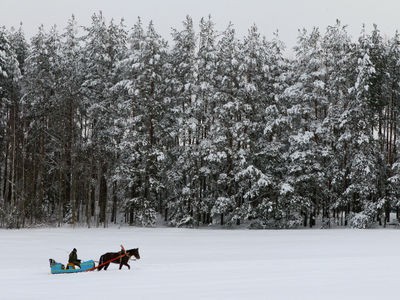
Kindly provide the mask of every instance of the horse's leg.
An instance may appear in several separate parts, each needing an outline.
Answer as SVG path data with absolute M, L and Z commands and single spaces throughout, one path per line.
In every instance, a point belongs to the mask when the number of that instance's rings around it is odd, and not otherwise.
M 120 268 L 121 269 L 123 265 L 127 266 L 129 270 L 130 268 L 130 264 L 129 266 L 128 261 L 123 261 L 122 263 L 121 261 Z
M 104 267 L 104 270 L 108 270 L 107 269 L 110 264 L 109 262 L 108 265 L 107 263 Z
M 121 269 L 123 265 L 127 266 L 129 270 L 130 268 L 130 267 L 128 263 L 123 263 L 122 265 L 121 263 L 120 269 Z

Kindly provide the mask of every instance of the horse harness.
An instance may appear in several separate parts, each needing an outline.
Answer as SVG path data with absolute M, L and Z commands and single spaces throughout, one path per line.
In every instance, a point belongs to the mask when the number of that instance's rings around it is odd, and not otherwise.
M 119 261 L 121 265 L 122 261 L 122 260 L 125 256 L 128 257 L 128 261 L 129 261 L 132 255 L 129 255 L 124 248 L 122 251 L 121 249 L 121 255 Z

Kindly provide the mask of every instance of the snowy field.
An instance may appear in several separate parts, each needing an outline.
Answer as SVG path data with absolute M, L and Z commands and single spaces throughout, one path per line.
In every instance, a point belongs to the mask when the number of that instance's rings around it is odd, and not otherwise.
M 307 300 L 346 299 L 398 299 L 400 278 L 400 231 L 395 229 L 377 230 L 294 230 L 268 231 L 181 229 L 164 228 L 150 229 L 125 227 L 102 229 L 52 229 L 0 230 L 0 282 L 1 290 L 0 299 L 8 300 L 17 299 L 162 299 L 303 299 Z M 75 246 L 78 250 L 78 256 L 83 260 L 91 259 L 98 260 L 101 254 L 110 251 L 118 251 L 122 242 L 127 249 L 139 247 L 142 260 L 131 261 L 131 269 L 118 270 L 118 265 L 112 264 L 107 271 L 56 275 L 50 274 L 48 259 L 52 258 L 66 264 L 68 254 Z

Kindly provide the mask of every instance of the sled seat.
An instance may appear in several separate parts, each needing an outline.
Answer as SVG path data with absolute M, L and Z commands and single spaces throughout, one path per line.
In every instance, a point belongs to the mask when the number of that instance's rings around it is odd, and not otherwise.
M 76 265 L 72 263 L 67 263 L 67 264 L 66 268 L 69 269 L 75 269 L 75 267 Z

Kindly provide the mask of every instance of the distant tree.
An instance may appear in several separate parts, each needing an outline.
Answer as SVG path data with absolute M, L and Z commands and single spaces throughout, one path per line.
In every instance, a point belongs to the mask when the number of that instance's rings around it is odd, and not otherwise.
M 3 26 L 0 29 L 0 225 L 10 227 L 17 227 L 21 226 L 20 221 L 23 199 L 21 194 L 20 175 L 19 171 L 21 167 L 19 160 L 21 153 L 19 150 L 21 135 L 20 123 L 19 84 L 21 73 L 18 60 L 17 49 L 17 43 L 14 44 L 9 32 Z
M 170 152 L 172 161 L 171 168 L 166 175 L 169 177 L 169 200 L 167 206 L 166 221 L 175 225 L 192 219 L 193 214 L 192 207 L 192 201 L 190 183 L 195 161 L 189 158 L 192 154 L 190 150 L 194 141 L 196 123 L 194 117 L 194 111 L 193 107 L 196 100 L 197 84 L 197 40 L 193 25 L 193 21 L 191 17 L 187 16 L 183 23 L 183 28 L 180 30 L 174 28 L 172 32 L 173 44 L 169 57 L 169 61 L 171 66 L 169 89 L 171 104 L 171 112 L 175 117 L 171 130 L 171 134 L 175 139 L 174 147 Z
M 345 215 L 348 211 L 348 207 L 342 196 L 343 192 L 347 188 L 348 184 L 345 167 L 350 159 L 347 142 L 343 143 L 340 139 L 343 132 L 342 120 L 346 117 L 345 111 L 350 100 L 349 90 L 353 87 L 355 79 L 354 69 L 355 61 L 354 56 L 355 46 L 351 41 L 346 29 L 338 20 L 335 25 L 328 27 L 322 40 L 323 56 L 324 63 L 326 70 L 324 84 L 325 82 L 325 93 L 328 105 L 326 117 L 322 124 L 322 134 L 320 135 L 325 149 L 322 164 L 325 170 L 326 178 L 325 184 L 327 193 L 323 201 L 323 218 L 329 218 L 334 217 L 336 221 L 343 225 L 347 222 Z
M 58 196 L 55 186 L 59 184 L 59 174 L 60 162 L 57 157 L 61 151 L 60 134 L 61 126 L 59 116 L 58 103 L 59 97 L 57 88 L 60 78 L 60 36 L 54 26 L 47 34 L 41 25 L 38 32 L 32 39 L 30 52 L 25 62 L 25 69 L 23 83 L 24 96 L 23 97 L 24 113 L 29 131 L 26 140 L 26 150 L 30 155 L 26 162 L 27 174 L 27 187 L 26 191 L 28 216 L 33 224 L 37 222 L 45 222 L 48 216 L 53 216 Z
M 85 182 L 84 165 L 86 158 L 82 158 L 82 144 L 85 142 L 82 140 L 81 127 L 84 122 L 84 115 L 81 88 L 83 81 L 82 42 L 78 34 L 77 24 L 74 15 L 69 20 L 65 30 L 61 37 L 61 41 L 62 45 L 60 53 L 62 60 L 60 64 L 60 79 L 57 88 L 59 96 L 57 109 L 61 123 L 58 134 L 60 138 L 63 148 L 59 154 L 59 160 L 61 164 L 59 172 L 60 183 L 59 192 L 59 204 L 57 210 L 58 225 L 62 224 L 66 216 L 73 225 L 83 218 L 81 209 L 86 200 L 86 192 L 82 183 Z
M 399 208 L 400 204 L 398 200 L 400 195 L 398 187 L 399 165 L 398 140 L 399 128 L 397 120 L 400 102 L 400 88 L 399 81 L 400 75 L 398 65 L 400 61 L 400 38 L 397 31 L 395 35 L 388 43 L 387 48 L 387 65 L 385 85 L 386 93 L 388 93 L 388 98 L 387 107 L 384 108 L 382 115 L 384 116 L 382 124 L 382 133 L 380 141 L 381 145 L 380 152 L 385 154 L 386 158 L 382 164 L 379 176 L 380 186 L 380 195 L 384 197 L 386 209 L 386 211 L 396 208 L 397 214 L 397 218 L 399 218 Z M 387 177 L 383 174 L 387 173 Z M 388 181 L 384 180 L 388 177 Z M 386 212 L 386 219 L 388 215 Z
M 323 133 L 322 125 L 327 113 L 327 100 L 325 91 L 326 77 L 321 44 L 321 37 L 318 29 L 314 28 L 309 35 L 304 29 L 300 34 L 296 48 L 296 59 L 294 83 L 286 91 L 289 103 L 288 115 L 291 126 L 291 133 L 288 140 L 289 144 L 287 160 L 287 169 L 285 181 L 293 190 L 291 203 L 298 205 L 297 212 L 303 216 L 303 224 L 313 226 L 325 195 L 324 180 L 325 176 L 322 164 L 324 149 L 321 137 Z
M 213 142 L 215 146 L 215 153 L 209 157 L 209 164 L 213 165 L 216 173 L 214 176 L 215 180 L 214 193 L 215 200 L 211 212 L 212 218 L 219 218 L 219 224 L 224 225 L 226 221 L 231 222 L 232 215 L 236 207 L 235 200 L 236 191 L 235 176 L 238 166 L 236 131 L 236 122 L 239 111 L 239 106 L 240 100 L 238 97 L 240 75 L 239 66 L 239 42 L 232 24 L 229 24 L 223 33 L 221 38 L 217 44 L 217 59 L 215 79 L 216 92 L 215 97 L 218 101 L 216 104 L 214 111 Z
M 370 83 L 376 71 L 370 59 L 369 41 L 364 32 L 362 32 L 356 54 L 357 54 L 356 79 L 354 86 L 350 91 L 351 100 L 348 105 L 346 110 L 343 115 L 342 124 L 344 131 L 339 139 L 339 143 L 345 143 L 350 157 L 345 167 L 346 177 L 348 184 L 343 194 L 343 197 L 347 203 L 351 212 L 357 213 L 361 212 L 364 214 L 366 225 L 374 220 L 376 216 L 376 209 L 373 204 L 376 200 L 377 165 L 377 143 L 373 136 L 373 127 L 371 123 L 373 119 L 373 111 L 369 105 L 370 101 Z
M 161 198 L 165 186 L 164 163 L 166 147 L 170 142 L 168 128 L 166 128 L 165 112 L 168 111 L 169 100 L 165 98 L 166 91 L 165 80 L 167 51 L 166 50 L 167 44 L 155 30 L 152 21 L 148 26 L 146 33 L 139 19 L 129 40 L 130 45 L 127 57 L 122 63 L 121 67 L 124 73 L 124 79 L 117 85 L 123 87 L 131 101 L 130 106 L 129 130 L 127 131 L 123 141 L 123 158 L 128 160 L 124 162 L 131 165 L 123 171 L 129 180 L 130 192 L 125 204 L 129 212 L 129 222 L 144 225 L 154 225 L 156 220 L 156 210 L 166 207 Z
M 96 174 L 94 179 L 89 181 L 89 187 L 87 207 L 87 223 L 91 224 L 92 216 L 96 227 L 101 223 L 106 227 L 109 220 L 109 205 L 113 194 L 110 188 L 113 184 L 112 175 L 116 158 L 116 142 L 114 138 L 113 127 L 117 107 L 114 102 L 114 96 L 111 89 L 117 81 L 114 71 L 117 63 L 121 60 L 125 52 L 125 45 L 126 39 L 123 25 L 115 25 L 113 21 L 108 26 L 101 12 L 92 16 L 92 23 L 90 27 L 85 29 L 86 33 L 83 51 L 83 71 L 84 81 L 82 85 L 83 104 L 85 115 L 83 133 L 85 142 L 83 150 L 90 154 L 89 174 Z

